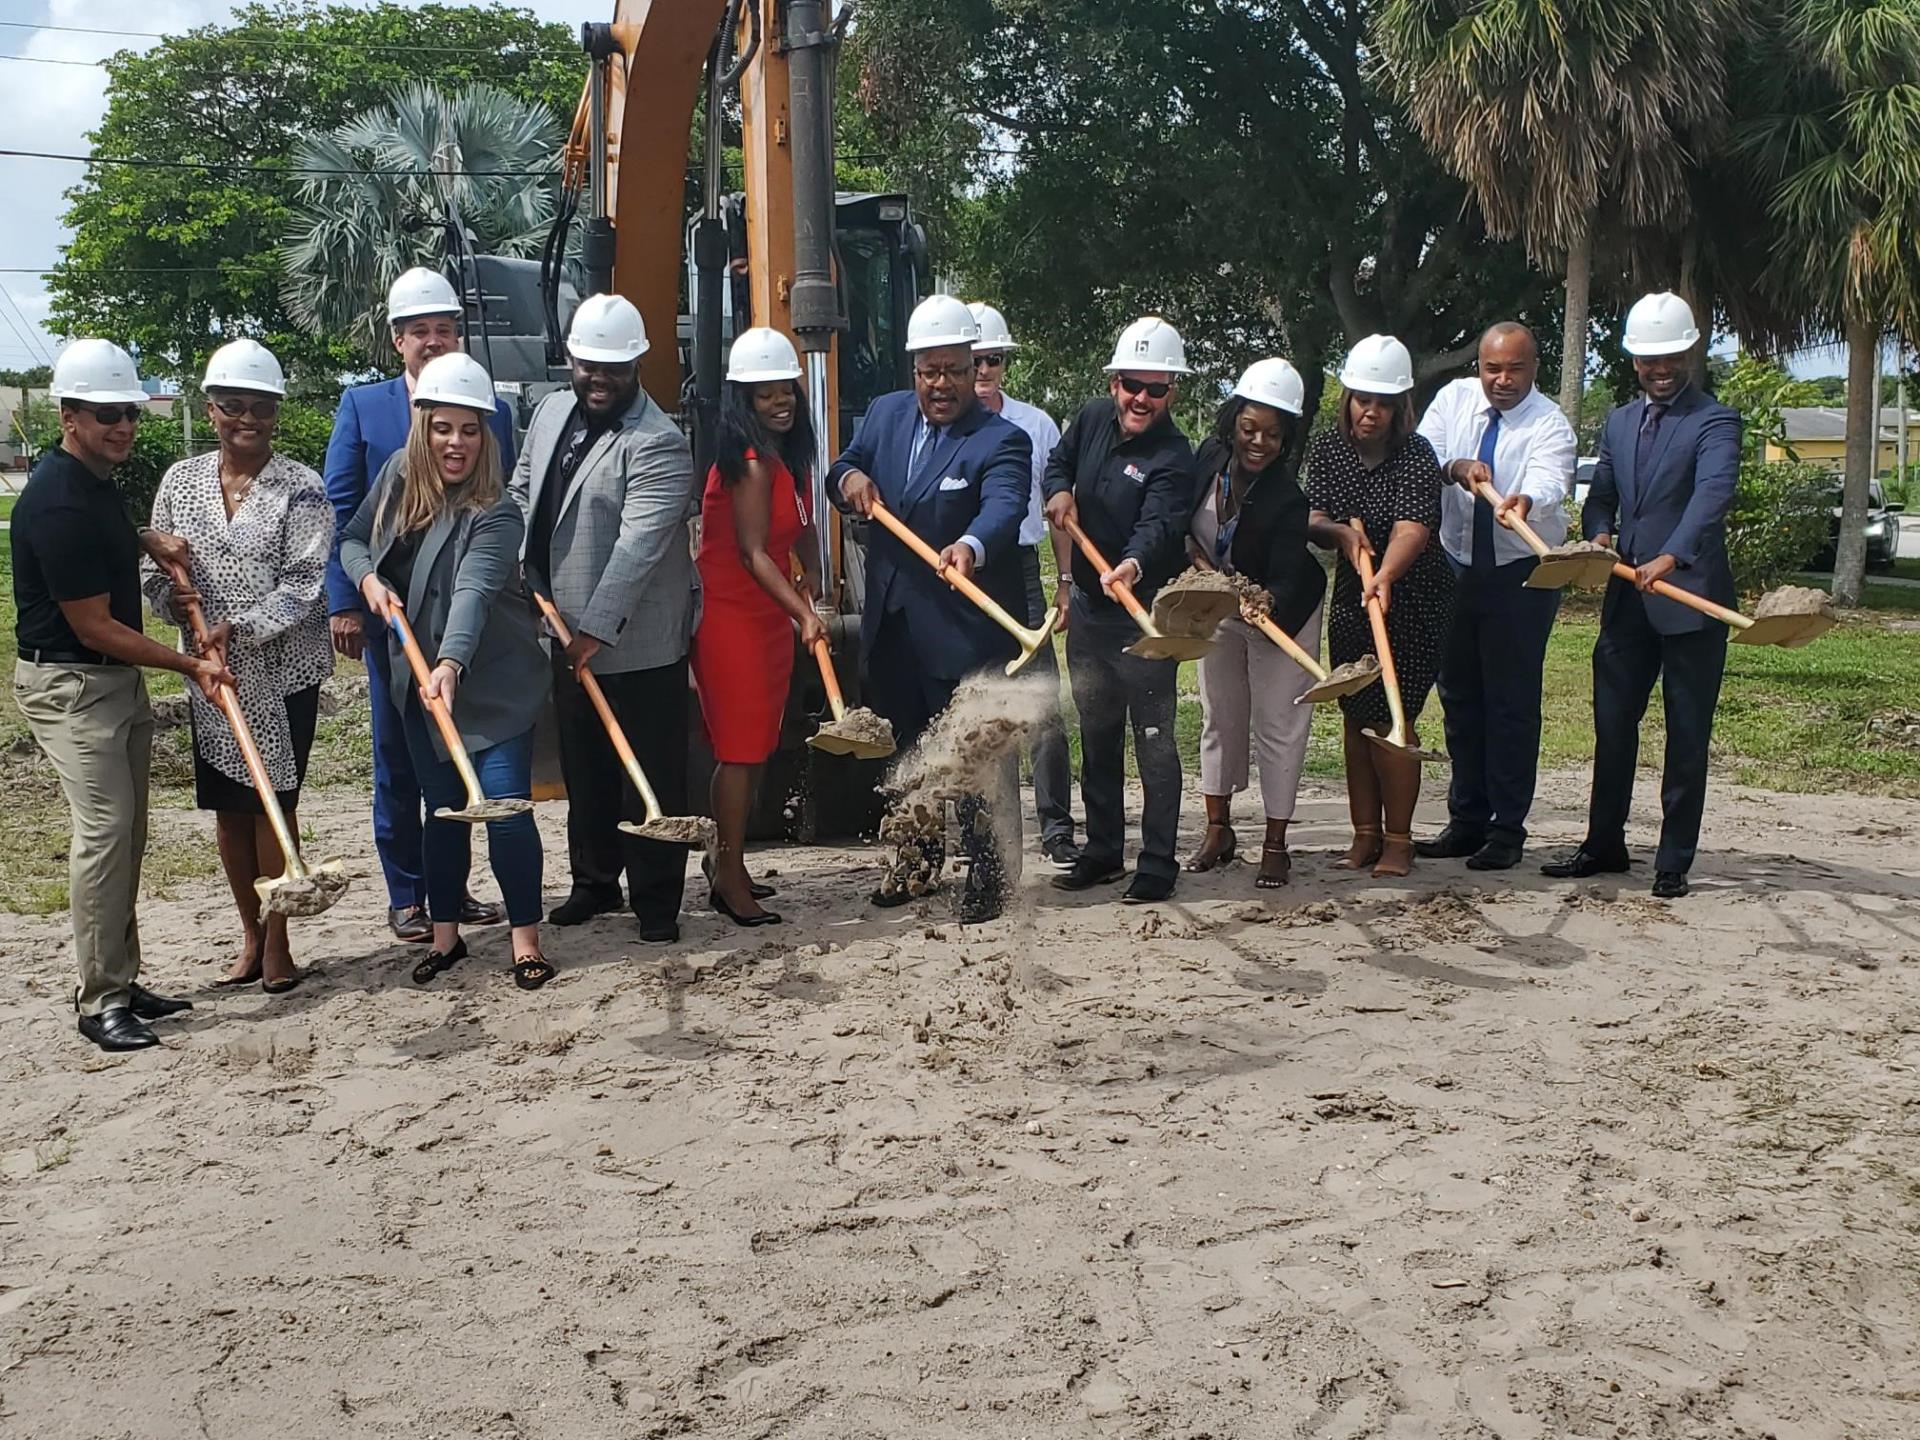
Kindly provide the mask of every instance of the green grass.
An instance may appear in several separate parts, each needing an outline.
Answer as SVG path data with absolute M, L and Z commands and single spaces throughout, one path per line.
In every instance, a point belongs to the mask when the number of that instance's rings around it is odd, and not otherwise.
M 0 519 L 10 519 L 15 504 L 18 498 L 17 494 L 0 494 Z

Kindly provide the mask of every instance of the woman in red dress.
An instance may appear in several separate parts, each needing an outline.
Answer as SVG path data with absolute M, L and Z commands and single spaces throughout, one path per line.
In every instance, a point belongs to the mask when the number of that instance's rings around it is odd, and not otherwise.
M 807 598 L 821 592 L 806 500 L 815 447 L 795 347 L 776 330 L 754 327 L 735 338 L 721 404 L 717 459 L 705 482 L 700 545 L 696 560 L 703 587 L 703 615 L 693 642 L 691 664 L 715 765 L 709 800 L 717 831 L 710 901 L 715 910 L 743 927 L 779 923 L 781 917 L 757 903 L 772 891 L 754 885 L 744 865 L 745 830 L 758 772 L 777 746 L 795 658 L 795 628 L 803 648 L 828 637 L 827 629 Z M 790 578 L 796 552 L 805 576 L 805 592 Z

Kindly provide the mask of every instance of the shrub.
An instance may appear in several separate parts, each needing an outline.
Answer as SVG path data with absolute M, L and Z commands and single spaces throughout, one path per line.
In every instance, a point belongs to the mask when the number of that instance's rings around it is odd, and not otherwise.
M 1833 477 L 1821 467 L 1792 459 L 1768 463 L 1750 458 L 1742 461 L 1735 497 L 1726 518 L 1727 544 L 1737 589 L 1744 595 L 1772 588 L 1799 570 L 1829 541 Z

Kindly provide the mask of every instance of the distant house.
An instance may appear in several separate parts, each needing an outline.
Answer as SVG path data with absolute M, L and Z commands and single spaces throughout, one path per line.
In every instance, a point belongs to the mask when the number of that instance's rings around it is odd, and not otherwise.
M 29 448 L 23 434 L 24 418 L 21 413 L 23 401 L 36 405 L 47 401 L 48 393 L 44 388 L 22 389 L 0 385 L 0 473 L 25 470 L 30 462 Z
M 1843 407 L 1787 407 L 1781 411 L 1788 446 L 1800 460 L 1827 468 L 1838 475 L 1844 469 L 1847 417 Z M 1882 409 L 1878 452 L 1874 469 L 1876 474 L 1891 474 L 1898 462 L 1898 428 L 1896 411 Z M 1908 419 L 1907 457 L 1909 465 L 1920 463 L 1920 411 L 1912 411 Z M 1764 458 L 1770 461 L 1787 458 L 1782 447 L 1769 443 Z

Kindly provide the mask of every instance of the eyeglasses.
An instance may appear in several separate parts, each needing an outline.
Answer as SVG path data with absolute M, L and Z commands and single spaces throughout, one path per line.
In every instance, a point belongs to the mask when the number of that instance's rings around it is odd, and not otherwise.
M 991 368 L 998 368 L 1005 365 L 1007 358 L 1004 354 L 981 354 L 975 356 L 973 363 L 976 369 Z
M 138 422 L 146 412 L 144 406 L 130 404 L 119 406 L 75 407 L 90 415 L 97 423 L 106 428 L 112 428 L 125 421 Z
M 943 380 L 958 384 L 967 381 L 971 374 L 971 367 L 949 366 L 936 368 L 915 366 L 914 375 L 923 383 L 934 384 Z
M 1144 392 L 1150 398 L 1156 400 L 1164 399 L 1171 393 L 1173 386 L 1171 382 L 1151 382 L 1125 375 L 1118 377 L 1120 387 L 1127 395 L 1136 397 Z
M 237 419 L 250 413 L 253 418 L 261 420 L 270 420 L 277 417 L 281 403 L 277 397 L 263 397 L 250 400 L 234 396 L 224 396 L 216 399 L 209 397 L 217 410 L 227 418 Z

